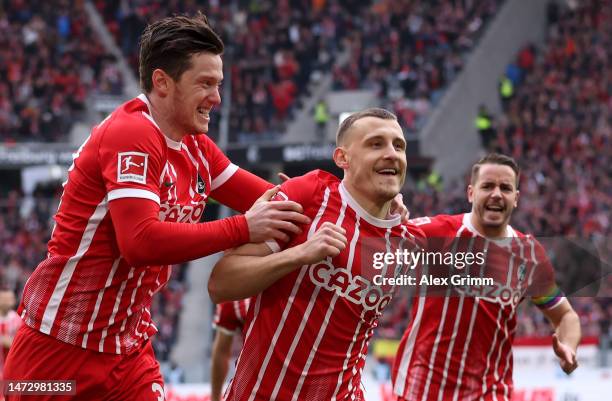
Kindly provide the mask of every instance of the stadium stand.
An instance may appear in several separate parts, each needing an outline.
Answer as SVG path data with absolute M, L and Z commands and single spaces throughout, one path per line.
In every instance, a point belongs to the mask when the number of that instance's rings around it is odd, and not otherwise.
M 444 89 L 462 68 L 466 54 L 473 49 L 486 24 L 503 4 L 503 0 L 487 0 L 483 1 L 448 1 L 380 2 L 371 7 L 364 8 L 358 18 L 360 22 L 349 36 L 350 61 L 344 66 L 337 66 L 333 69 L 334 89 L 339 90 L 365 88 L 375 90 L 384 106 L 394 110 L 407 133 L 415 133 L 424 126 L 428 114 L 440 98 Z
M 165 3 L 151 0 L 109 1 L 96 0 L 95 4 L 131 66 L 137 65 L 137 39 L 147 22 L 175 13 L 192 13 L 203 8 L 226 42 L 225 64 L 231 68 L 231 89 L 229 121 L 230 141 L 251 143 L 279 138 L 307 91 L 313 73 L 331 70 L 336 90 L 364 88 L 376 90 L 382 104 L 396 111 L 407 134 L 417 133 L 445 90 L 464 65 L 466 54 L 476 46 L 481 33 L 505 0 L 451 0 L 403 2 L 323 1 L 200 1 L 178 0 Z M 606 260 L 610 260 L 612 174 L 610 165 L 612 122 L 612 57 L 612 6 L 606 2 L 590 0 L 552 17 L 544 48 L 526 44 L 509 67 L 515 88 L 512 98 L 503 100 L 503 113 L 494 117 L 495 137 L 488 149 L 510 154 L 523 166 L 520 206 L 513 218 L 513 227 L 542 236 L 573 236 L 593 240 Z M 24 1 L 2 1 L 0 40 L 0 142 L 63 142 L 73 123 L 85 112 L 87 96 L 92 93 L 122 95 L 124 82 L 114 62 L 93 34 L 80 3 L 54 0 L 36 6 Z M 0 195 L 0 282 L 20 293 L 28 276 L 44 255 L 61 189 L 58 185 L 35 190 L 32 210 L 23 209 L 23 194 L 14 189 Z M 413 217 L 469 210 L 465 197 L 465 179 L 442 185 L 434 170 L 407 183 L 403 196 Z M 184 292 L 188 291 L 184 267 L 177 266 L 167 287 L 154 298 L 152 313 L 159 330 L 153 341 L 159 360 L 169 364 L 177 333 Z M 573 298 L 572 303 L 580 316 L 585 337 L 596 337 L 608 332 L 612 314 L 612 298 Z M 399 292 L 380 320 L 376 338 L 399 339 L 409 321 L 409 294 Z M 521 305 L 516 337 L 540 337 L 550 335 L 550 324 L 526 302 Z M 333 65 L 339 54 L 348 50 L 349 62 L 341 67 Z M 220 118 L 218 110 L 211 119 L 211 133 L 217 135 Z
M 122 77 L 115 65 L 113 58 L 109 56 L 90 28 L 81 2 L 53 0 L 37 3 L 20 1 L 2 2 L 0 41 L 0 142 L 26 141 L 49 142 L 65 141 L 74 122 L 85 112 L 87 96 L 92 93 L 111 94 L 121 94 L 123 89 Z

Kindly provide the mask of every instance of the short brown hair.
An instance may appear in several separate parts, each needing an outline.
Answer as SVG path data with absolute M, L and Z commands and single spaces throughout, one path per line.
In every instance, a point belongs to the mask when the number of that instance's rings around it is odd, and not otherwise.
M 179 15 L 165 18 L 148 25 L 145 29 L 140 39 L 140 54 L 139 63 L 140 85 L 147 94 L 152 90 L 152 74 L 155 69 L 161 69 L 169 75 L 173 80 L 178 81 L 183 72 L 191 67 L 191 55 L 203 52 L 209 52 L 216 55 L 223 53 L 224 47 L 223 41 L 211 27 L 206 16 L 199 11 L 194 17 Z
M 348 117 L 341 123 L 336 135 L 336 142 L 337 146 L 339 146 L 346 133 L 352 126 L 357 120 L 367 117 L 374 117 L 386 120 L 397 120 L 396 115 L 389 111 L 385 109 L 379 108 L 369 108 L 352 114 Z
M 470 179 L 472 186 L 476 182 L 479 172 L 481 166 L 485 164 L 494 164 L 507 166 L 511 168 L 515 173 L 516 179 L 515 183 L 517 188 L 519 183 L 520 171 L 519 167 L 515 160 L 511 157 L 502 154 L 496 153 L 491 153 L 480 159 L 477 163 L 472 166 L 471 175 L 471 179 Z

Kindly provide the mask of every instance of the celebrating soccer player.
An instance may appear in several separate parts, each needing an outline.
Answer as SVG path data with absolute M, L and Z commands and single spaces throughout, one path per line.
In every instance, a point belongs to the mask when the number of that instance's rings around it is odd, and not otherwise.
M 309 222 L 298 203 L 290 202 L 258 202 L 245 214 L 209 223 L 197 224 L 201 219 L 207 200 L 211 197 L 243 213 L 272 185 L 233 165 L 207 136 L 211 109 L 220 103 L 219 86 L 223 78 L 221 53 L 224 45 L 203 14 L 192 18 L 180 16 L 163 19 L 148 26 L 142 35 L 139 68 L 143 94 L 121 106 L 97 126 L 75 155 L 55 219 L 56 223 L 48 248 L 48 256 L 36 269 L 25 286 L 20 311 L 25 323 L 16 336 L 6 363 L 5 378 L 16 380 L 51 379 L 76 381 L 76 400 L 164 400 L 162 377 L 149 339 L 157 330 L 151 319 L 151 298 L 170 278 L 170 265 L 185 262 L 251 241 L 289 238 L 288 233 L 299 233 L 298 225 Z M 265 193 L 268 198 L 275 193 L 274 189 Z
M 231 354 L 233 339 L 236 334 L 242 335 L 245 321 L 251 300 L 249 299 L 220 303 L 216 307 L 215 315 L 213 325 L 216 331 L 215 338 L 213 342 L 211 354 L 211 401 L 220 401 L 223 384 L 227 375 Z
M 341 125 L 338 131 L 334 162 L 345 171 L 342 182 L 329 173 L 317 170 L 283 183 L 276 199 L 290 199 L 302 204 L 305 214 L 314 220 L 288 243 L 273 241 L 261 244 L 248 244 L 230 251 L 215 266 L 209 282 L 209 291 L 213 300 L 221 301 L 256 296 L 250 309 L 246 324 L 245 342 L 237 364 L 236 373 L 226 395 L 227 401 L 250 400 L 320 400 L 363 399 L 360 380 L 368 345 L 380 314 L 391 298 L 393 289 L 375 286 L 371 280 L 372 254 L 377 251 L 393 251 L 404 248 L 414 249 L 415 243 L 423 240 L 423 233 L 415 227 L 402 224 L 399 216 L 388 217 L 391 201 L 402 188 L 406 171 L 406 144 L 401 128 L 393 114 L 383 109 L 368 109 L 349 116 Z
M 421 296 L 414 299 L 412 314 L 413 318 L 402 339 L 393 370 L 394 392 L 399 400 L 510 400 L 512 396 L 512 344 L 516 327 L 516 314 L 518 303 L 528 295 L 554 326 L 553 348 L 562 369 L 568 374 L 577 367 L 576 352 L 581 336 L 579 318 L 555 284 L 552 268 L 541 245 L 532 237 L 521 233 L 508 225 L 511 215 L 518 202 L 519 168 L 514 160 L 504 155 L 492 154 L 485 157 L 473 166 L 470 184 L 467 192 L 472 208 L 470 213 L 419 218 L 413 221 L 425 232 L 430 242 L 448 239 L 470 239 L 471 244 L 486 244 L 488 250 L 486 268 L 494 271 L 496 285 L 489 288 L 464 287 L 460 296 Z M 518 296 L 503 297 L 516 291 Z

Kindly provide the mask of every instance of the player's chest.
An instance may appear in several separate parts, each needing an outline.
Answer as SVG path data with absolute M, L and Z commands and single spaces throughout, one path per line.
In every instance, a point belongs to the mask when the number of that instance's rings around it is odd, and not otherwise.
M 160 178 L 160 207 L 159 218 L 164 221 L 197 223 L 201 219 L 210 190 L 211 179 L 209 172 L 204 165 L 188 158 L 185 154 L 178 152 L 170 152 Z

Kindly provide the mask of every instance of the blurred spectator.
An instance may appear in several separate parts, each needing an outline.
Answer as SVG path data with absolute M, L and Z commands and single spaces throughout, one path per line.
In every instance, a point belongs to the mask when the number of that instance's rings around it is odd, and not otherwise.
M 123 81 L 113 59 L 106 52 L 89 25 L 82 2 L 59 0 L 40 2 L 7 1 L 2 2 L 0 20 L 0 142 L 29 141 L 64 141 L 73 124 L 84 110 L 86 98 L 89 93 L 122 94 Z

